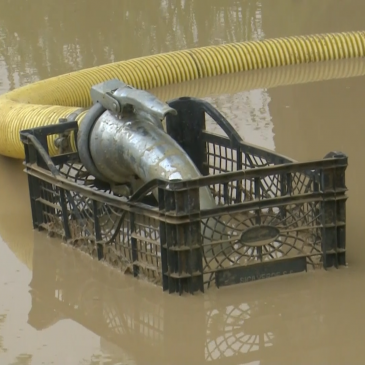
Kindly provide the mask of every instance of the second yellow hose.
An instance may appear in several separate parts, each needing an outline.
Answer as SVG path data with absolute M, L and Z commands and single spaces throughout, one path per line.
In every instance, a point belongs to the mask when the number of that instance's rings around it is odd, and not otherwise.
M 35 83 L 18 89 L 0 96 L 0 154 L 15 158 L 24 158 L 24 150 L 19 138 L 20 130 L 57 123 L 59 119 L 67 116 L 80 107 L 88 108 L 91 104 L 90 93 L 91 86 L 109 79 L 117 78 L 137 88 L 148 89 L 208 77 L 244 71 L 266 68 L 365 56 L 365 31 L 293 37 L 237 43 L 206 47 L 161 54 L 114 63 L 75 72 Z M 85 113 L 79 116 L 80 123 Z M 55 153 L 54 148 L 50 153 Z

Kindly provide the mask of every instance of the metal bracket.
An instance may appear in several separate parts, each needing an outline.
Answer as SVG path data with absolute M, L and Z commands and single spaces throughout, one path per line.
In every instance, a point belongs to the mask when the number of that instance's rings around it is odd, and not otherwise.
M 58 149 L 60 154 L 62 154 L 66 152 L 69 148 L 68 133 L 62 133 L 64 134 L 60 134 L 54 141 L 54 144 L 57 149 Z M 67 122 L 67 119 L 65 118 L 61 118 L 60 120 L 59 118 L 59 123 L 63 123 Z
M 54 140 L 54 144 L 57 149 L 58 149 L 60 154 L 68 153 L 72 153 L 70 142 L 70 131 L 57 135 L 59 136 Z M 76 120 L 80 113 L 81 113 L 85 110 L 82 108 L 80 108 L 66 118 L 61 118 L 59 119 L 59 123 L 64 123 L 73 121 L 77 121 Z
M 94 104 L 98 102 L 106 109 L 116 114 L 129 113 L 140 114 L 145 119 L 161 127 L 162 127 L 161 121 L 169 114 L 177 115 L 177 111 L 169 106 L 168 104 L 158 99 L 153 95 L 146 91 L 133 88 L 132 86 L 126 84 L 119 80 L 114 79 L 95 85 L 91 89 L 91 97 Z
M 64 132 L 66 133 L 59 134 L 57 138 L 55 138 L 54 143 L 55 146 L 58 150 L 59 154 L 63 154 L 65 153 L 72 152 L 71 149 L 69 137 L 70 137 L 70 132 Z M 68 118 L 61 118 L 60 120 L 59 118 L 59 123 L 64 123 L 69 122 Z

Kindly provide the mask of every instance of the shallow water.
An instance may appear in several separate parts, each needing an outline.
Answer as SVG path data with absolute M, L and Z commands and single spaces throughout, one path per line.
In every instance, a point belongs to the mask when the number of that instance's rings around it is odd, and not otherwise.
M 161 289 L 118 273 L 53 239 L 32 230 L 27 182 L 21 163 L 0 157 L 0 364 L 224 364 L 363 364 L 362 341 L 365 326 L 363 312 L 365 297 L 362 289 L 365 273 L 363 209 L 365 196 L 361 190 L 365 182 L 362 166 L 363 138 L 365 134 L 363 92 L 365 68 L 362 60 L 232 75 L 154 90 L 164 100 L 183 95 L 204 97 L 218 107 L 236 127 L 245 140 L 276 151 L 301 161 L 322 158 L 328 151 L 339 150 L 349 155 L 347 182 L 350 197 L 347 203 L 347 268 L 288 276 L 211 291 L 204 295 L 180 297 L 164 294 Z M 323 32 L 359 30 L 363 27 L 362 11 L 365 7 L 358 1 L 313 0 L 244 1 L 224 0 L 194 1 L 126 0 L 122 1 L 104 0 L 102 9 L 99 1 L 0 0 L 0 92 L 48 77 L 107 62 L 184 48 L 242 40 Z

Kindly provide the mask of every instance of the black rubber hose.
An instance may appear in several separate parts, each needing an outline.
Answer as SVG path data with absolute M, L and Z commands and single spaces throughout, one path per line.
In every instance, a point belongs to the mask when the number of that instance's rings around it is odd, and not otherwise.
M 99 117 L 103 114 L 106 110 L 101 104 L 97 102 L 88 111 L 80 124 L 77 137 L 77 147 L 79 156 L 82 163 L 88 172 L 94 176 L 97 179 L 101 181 L 108 182 L 108 181 L 99 171 L 95 165 L 92 158 L 89 145 L 90 141 L 90 136 L 94 126 Z

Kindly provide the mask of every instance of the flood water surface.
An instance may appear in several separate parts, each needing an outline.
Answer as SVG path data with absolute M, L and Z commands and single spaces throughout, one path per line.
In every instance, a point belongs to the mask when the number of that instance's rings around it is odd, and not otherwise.
M 220 364 L 224 365 L 303 364 L 364 364 L 363 339 L 365 328 L 363 283 L 365 279 L 364 218 L 365 195 L 361 190 L 365 185 L 363 162 L 365 128 L 363 94 L 365 67 L 362 60 L 341 62 L 231 75 L 153 90 L 162 100 L 185 95 L 203 97 L 217 107 L 237 129 L 245 141 L 271 149 L 300 161 L 321 158 L 330 151 L 341 151 L 349 155 L 349 166 L 346 173 L 349 196 L 347 203 L 347 268 L 293 275 L 208 291 L 204 294 L 180 297 L 163 293 L 161 288 L 117 272 L 41 232 L 33 232 L 27 181 L 21 162 L 0 157 L 0 364 L 24 365 L 53 364 Z M 339 2 L 335 0 L 307 1 L 278 0 L 246 1 L 225 0 L 193 1 L 162 0 L 114 1 L 75 0 L 64 2 L 33 0 L 0 0 L 0 92 L 63 73 L 108 62 L 178 49 L 237 41 L 323 32 L 361 30 L 364 6 L 358 0 Z

